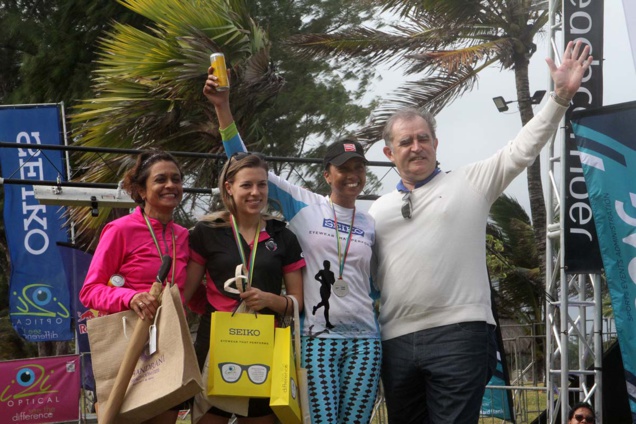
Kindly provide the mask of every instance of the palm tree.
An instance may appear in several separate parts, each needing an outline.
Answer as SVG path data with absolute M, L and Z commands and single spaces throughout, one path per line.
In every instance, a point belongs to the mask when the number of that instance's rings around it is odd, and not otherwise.
M 220 134 L 213 109 L 201 93 L 211 52 L 223 52 L 233 73 L 232 84 L 234 113 L 238 124 L 248 136 L 258 121 L 252 118 L 257 110 L 281 89 L 282 82 L 271 66 L 269 55 L 270 44 L 266 33 L 249 17 L 245 0 L 195 0 L 178 2 L 162 0 L 122 0 L 122 4 L 151 22 L 150 28 L 142 29 L 116 22 L 99 42 L 98 66 L 93 79 L 95 97 L 80 102 L 71 118 L 74 141 L 81 146 L 138 149 L 160 147 L 166 150 L 218 153 L 222 151 Z M 135 158 L 125 155 L 84 153 L 79 158 L 75 179 L 90 182 L 116 182 L 122 179 L 124 170 L 130 167 Z M 190 185 L 201 187 L 210 186 L 218 169 L 197 158 L 179 159 Z M 75 222 L 80 237 L 85 233 L 91 239 L 96 228 L 111 217 L 107 211 L 92 219 L 85 207 L 71 211 L 71 219 Z
M 370 110 L 352 103 L 364 90 L 348 91 L 343 82 L 351 77 L 339 75 L 327 81 L 311 77 L 320 71 L 327 76 L 335 76 L 331 66 L 322 60 L 301 60 L 272 45 L 272 39 L 285 38 L 292 32 L 306 30 L 307 26 L 321 30 L 334 22 L 355 22 L 362 6 L 354 4 L 344 8 L 337 2 L 318 2 L 311 0 L 288 2 L 281 8 L 277 0 L 254 2 L 242 0 L 122 0 L 121 4 L 145 19 L 148 24 L 144 27 L 115 23 L 99 42 L 97 68 L 93 75 L 94 97 L 81 101 L 72 117 L 74 141 L 81 146 L 144 149 L 150 147 L 161 147 L 167 150 L 223 154 L 214 110 L 201 93 L 211 52 L 222 51 L 232 69 L 232 106 L 237 125 L 250 148 L 274 156 L 295 157 L 316 155 L 316 139 L 338 137 L 347 125 L 364 121 Z M 92 182 L 118 182 L 134 158 L 111 154 L 84 154 L 79 159 L 73 179 Z M 185 171 L 187 186 L 214 187 L 220 164 L 213 166 L 195 157 L 179 158 Z M 71 215 L 82 241 L 94 241 L 95 229 L 113 216 L 114 212 L 102 211 L 97 219 L 91 217 L 86 208 L 72 210 Z M 207 199 L 194 195 L 185 197 L 176 219 L 186 219 L 195 204 L 200 211 L 210 208 Z M 275 163 L 273 168 L 280 174 L 285 167 L 287 177 L 312 178 L 311 170 Z M 265 31 L 251 16 L 257 16 L 269 30 Z
M 488 238 L 488 255 L 487 262 L 491 279 L 496 283 L 497 289 L 498 309 L 502 315 L 513 318 L 518 322 L 528 324 L 532 323 L 543 322 L 543 309 L 545 298 L 539 267 L 539 260 L 534 242 L 532 225 L 528 216 L 524 209 L 513 197 L 503 194 L 494 203 L 490 212 L 490 221 L 487 228 Z
M 383 126 L 389 116 L 398 109 L 406 106 L 429 109 L 434 114 L 475 86 L 480 71 L 492 65 L 514 70 L 521 122 L 524 126 L 533 116 L 528 75 L 529 60 L 536 50 L 534 39 L 549 20 L 548 11 L 537 7 L 537 0 L 377 0 L 381 12 L 391 13 L 399 19 L 388 31 L 366 27 L 347 28 L 333 33 L 294 36 L 289 43 L 301 53 L 309 57 L 356 59 L 357 66 L 367 67 L 382 64 L 403 65 L 406 75 L 421 74 L 421 80 L 405 83 L 377 109 L 369 125 L 358 134 L 369 144 L 380 140 Z M 527 173 L 534 237 L 540 260 L 541 275 L 545 274 L 545 206 L 540 175 L 540 161 L 538 158 Z
M 490 221 L 487 227 L 487 263 L 494 290 L 493 296 L 500 318 L 508 318 L 523 326 L 528 331 L 527 336 L 540 336 L 529 340 L 535 344 L 537 353 L 533 367 L 535 382 L 543 374 L 545 345 L 541 336 L 545 336 L 544 317 L 545 293 L 540 272 L 539 259 L 534 241 L 532 224 L 526 212 L 516 199 L 504 194 L 494 202 L 490 212 Z

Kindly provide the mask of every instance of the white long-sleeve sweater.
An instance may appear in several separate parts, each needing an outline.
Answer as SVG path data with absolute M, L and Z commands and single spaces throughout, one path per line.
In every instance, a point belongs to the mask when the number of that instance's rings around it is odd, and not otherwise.
M 490 294 L 485 258 L 485 231 L 490 207 L 514 178 L 533 162 L 555 131 L 566 109 L 550 99 L 547 104 L 520 132 L 517 137 L 490 158 L 460 168 L 449 173 L 441 172 L 426 184 L 412 191 L 412 219 L 403 218 L 401 212 L 403 194 L 395 190 L 374 202 L 369 212 L 375 218 L 376 228 L 375 259 L 377 267 L 375 275 L 376 283 L 381 292 L 380 322 L 383 341 L 389 339 L 422 330 L 461 322 L 482 321 L 495 324 L 491 309 Z

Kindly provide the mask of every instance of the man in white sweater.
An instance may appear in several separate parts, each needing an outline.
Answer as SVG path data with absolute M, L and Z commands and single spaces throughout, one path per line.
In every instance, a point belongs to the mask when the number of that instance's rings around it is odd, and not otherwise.
M 381 292 L 380 320 L 383 344 L 382 376 L 390 424 L 425 423 L 478 423 L 483 393 L 496 364 L 495 322 L 491 313 L 490 291 L 485 260 L 485 229 L 490 207 L 514 178 L 533 162 L 555 131 L 592 60 L 588 49 L 579 43 L 567 45 L 560 67 L 547 59 L 555 89 L 546 105 L 520 132 L 514 140 L 490 158 L 460 168 L 449 173 L 441 172 L 437 165 L 436 151 L 438 144 L 433 116 L 413 109 L 401 110 L 388 120 L 384 132 L 384 153 L 396 166 L 402 178 L 397 189 L 377 200 L 369 211 L 376 221 L 376 283 Z

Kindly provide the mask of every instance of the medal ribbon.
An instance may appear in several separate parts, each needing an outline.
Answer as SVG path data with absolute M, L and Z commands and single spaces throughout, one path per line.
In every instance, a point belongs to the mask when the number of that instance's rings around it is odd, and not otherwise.
M 172 272 L 171 281 L 170 285 L 172 286 L 175 282 L 176 255 L 176 240 L 174 231 L 171 227 L 173 251 L 172 260 Z M 160 258 L 164 257 L 160 247 L 160 246 L 151 224 L 146 214 L 142 210 L 142 214 L 144 218 L 153 240 L 157 248 Z
M 254 267 L 255 265 L 255 258 L 258 245 L 260 230 L 260 219 L 259 221 L 259 225 L 257 225 L 253 243 L 253 247 L 251 253 L 249 262 L 246 261 L 246 258 L 240 238 L 238 227 L 235 219 L 231 214 L 230 217 L 232 224 L 232 228 L 234 236 L 239 252 L 243 265 L 247 273 L 247 277 L 248 279 L 247 284 L 243 283 L 243 292 L 247 287 L 251 287 Z
M 351 222 L 348 234 L 345 248 L 344 255 L 342 254 L 339 235 L 338 224 L 335 208 L 330 198 L 330 202 L 334 215 L 335 227 L 336 235 L 337 247 L 339 266 L 339 275 L 338 279 L 342 281 L 342 277 L 345 265 L 346 260 L 350 246 L 352 232 L 354 225 L 355 213 L 356 209 L 354 205 L 353 212 Z

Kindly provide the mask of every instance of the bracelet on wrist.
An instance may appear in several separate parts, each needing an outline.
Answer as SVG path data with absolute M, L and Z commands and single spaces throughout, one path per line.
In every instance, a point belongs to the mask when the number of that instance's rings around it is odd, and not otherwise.
M 566 99 L 561 97 L 556 94 L 557 93 L 553 91 L 549 94 L 555 102 L 560 105 L 564 107 L 569 107 L 571 102 L 571 99 Z

